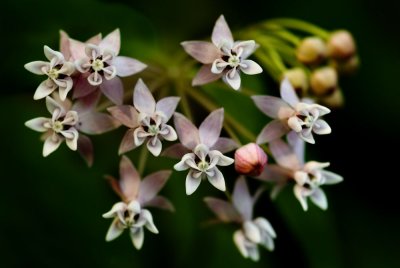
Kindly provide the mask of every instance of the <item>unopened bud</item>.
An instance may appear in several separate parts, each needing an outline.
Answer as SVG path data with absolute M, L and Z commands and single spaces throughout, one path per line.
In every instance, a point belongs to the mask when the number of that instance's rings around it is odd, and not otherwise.
M 331 95 L 323 97 L 320 101 L 323 105 L 333 109 L 342 107 L 344 103 L 344 99 L 343 94 L 341 89 L 337 88 Z
M 340 30 L 332 33 L 329 39 L 327 44 L 328 50 L 328 55 L 333 58 L 339 60 L 344 60 L 348 59 L 353 56 L 356 52 L 356 47 L 355 42 L 351 33 L 345 30 Z
M 308 78 L 305 72 L 302 68 L 292 68 L 283 73 L 283 77 L 287 77 L 298 95 L 300 97 L 304 96 L 308 90 L 309 84 Z
M 323 67 L 315 70 L 311 75 L 310 82 L 313 93 L 317 96 L 323 96 L 328 95 L 333 92 L 334 92 L 337 87 L 338 83 L 338 76 L 336 71 L 334 68 L 327 66 L 328 67 Z
M 305 64 L 317 64 L 319 63 L 326 58 L 327 52 L 327 48 L 324 42 L 321 38 L 317 37 L 308 37 L 304 39 L 303 39 L 299 46 L 298 47 L 296 53 L 297 59 L 301 62 Z
M 334 61 L 333 66 L 337 69 L 340 74 L 348 75 L 352 74 L 357 70 L 360 63 L 359 58 L 357 55 L 355 55 L 350 58 L 344 61 Z
M 238 173 L 251 176 L 257 176 L 261 174 L 267 162 L 267 156 L 260 146 L 254 143 L 250 143 L 244 146 L 243 146 L 236 150 L 235 155 L 235 168 Z

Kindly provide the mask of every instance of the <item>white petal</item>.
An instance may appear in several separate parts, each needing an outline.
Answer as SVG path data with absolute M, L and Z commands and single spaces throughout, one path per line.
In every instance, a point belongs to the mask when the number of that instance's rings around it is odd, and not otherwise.
M 56 62 L 62 62 L 64 61 L 64 57 L 62 53 L 51 49 L 50 47 L 46 46 L 44 46 L 44 53 L 46 57 L 49 61 L 53 61 L 55 57 L 56 58 Z
M 117 74 L 118 76 L 123 77 L 130 76 L 142 71 L 143 70 L 147 67 L 147 65 L 135 59 L 127 57 L 122 56 L 118 56 L 113 59 L 112 63 L 116 68 Z
M 124 229 L 122 224 L 120 223 L 118 218 L 115 218 L 110 226 L 106 235 L 105 241 L 106 240 L 107 242 L 113 240 L 120 236 L 123 232 Z
M 243 60 L 240 65 L 240 70 L 244 72 L 245 74 L 252 75 L 258 74 L 262 72 L 263 71 L 260 65 L 257 63 L 251 60 Z
M 301 205 L 304 211 L 307 211 L 308 209 L 307 201 L 305 196 L 303 196 L 303 188 L 299 185 L 295 185 L 294 188 L 294 193 L 296 198 L 297 198 Z
M 43 150 L 43 156 L 45 157 L 47 156 L 56 150 L 57 150 L 60 145 L 62 141 L 62 138 L 61 138 L 57 135 L 54 134 L 50 136 L 45 140 Z
M 305 141 L 312 144 L 315 144 L 315 141 L 312 134 L 311 129 L 307 128 L 303 129 L 299 134 L 300 138 L 301 138 Z
M 216 22 L 216 23 L 213 29 L 212 36 L 212 40 L 213 44 L 219 48 L 225 45 L 230 46 L 230 48 L 233 44 L 233 37 L 228 25 L 223 15 L 221 15 Z
M 303 171 L 296 171 L 294 174 L 294 178 L 297 184 L 303 186 L 305 183 L 310 181 L 310 179 L 308 175 L 309 174 Z
M 41 83 L 36 90 L 33 98 L 36 100 L 41 99 L 49 95 L 58 87 L 51 79 L 47 79 L 42 82 Z
M 144 131 L 142 127 L 137 127 L 139 128 L 136 128 L 133 135 L 134 135 L 134 142 L 136 146 L 140 146 L 146 139 L 150 134 Z
M 298 133 L 299 132 L 301 132 L 303 123 L 303 121 L 301 121 L 297 116 L 293 116 L 288 119 L 288 126 L 294 131 Z
M 266 232 L 271 236 L 275 238 L 276 236 L 275 230 L 273 228 L 269 221 L 264 218 L 260 217 L 259 217 L 255 219 L 254 222 L 260 229 L 265 231 Z
M 123 214 L 126 209 L 127 209 L 127 205 L 123 202 L 119 202 L 115 204 L 114 204 L 110 211 L 107 212 L 102 215 L 103 218 L 113 218 L 119 215 L 119 214 Z
M 29 63 L 28 63 L 24 65 L 25 69 L 26 69 L 31 72 L 38 75 L 42 75 L 46 73 L 44 72 L 50 69 L 50 65 L 49 62 L 39 61 L 34 61 Z
M 274 242 L 272 238 L 272 237 L 265 233 L 262 237 L 260 243 L 260 244 L 266 248 L 270 251 L 273 251 L 274 249 Z
M 130 235 L 131 239 L 133 244 L 136 249 L 140 250 L 143 245 L 144 239 L 144 231 L 142 227 L 138 228 L 131 228 Z
M 146 223 L 145 225 L 148 230 L 156 234 L 160 233 L 154 224 L 152 215 L 149 210 L 143 209 L 141 213 L 144 218 L 146 219 Z
M 185 181 L 186 189 L 186 194 L 189 195 L 193 194 L 199 186 L 201 182 L 201 177 L 195 178 L 195 177 L 192 170 L 190 170 L 186 178 L 186 183 Z
M 79 135 L 78 131 L 74 128 L 70 128 L 69 130 L 63 131 L 61 132 L 64 137 L 66 137 L 66 143 L 68 147 L 72 150 L 77 150 L 77 143 Z
M 259 259 L 259 252 L 257 246 L 258 245 L 251 245 L 251 247 L 248 247 L 249 257 L 250 259 L 254 261 L 258 261 Z
M 178 139 L 176 132 L 172 127 L 168 125 L 164 125 L 159 133 L 164 139 L 170 141 L 174 141 Z
M 189 162 L 193 162 L 194 164 L 195 154 L 191 153 L 187 153 L 182 157 L 181 161 L 174 165 L 174 169 L 178 171 L 181 171 L 186 170 L 190 168 L 191 167 L 187 164 L 188 160 L 192 160 Z
M 238 230 L 234 233 L 233 238 L 234 242 L 238 249 L 242 255 L 243 257 L 248 258 L 249 256 L 247 249 L 245 245 L 245 237 L 242 231 L 240 230 Z
M 213 61 L 211 69 L 211 72 L 215 74 L 219 74 L 222 73 L 229 64 L 230 63 L 228 63 L 221 59 L 217 59 Z
M 209 152 L 209 156 L 211 160 L 210 162 L 213 163 L 215 162 L 215 165 L 223 166 L 227 166 L 232 164 L 234 163 L 234 159 L 223 155 L 222 153 L 216 150 L 212 150 L 214 151 Z
M 155 111 L 156 105 L 156 103 L 150 91 L 143 81 L 139 79 L 134 89 L 134 99 L 133 97 L 135 107 L 139 112 L 144 113 L 148 115 L 153 115 Z
M 223 191 L 227 190 L 226 189 L 224 178 L 222 173 L 216 168 L 214 168 L 211 176 L 209 175 L 208 174 L 210 172 L 207 172 L 207 177 L 209 182 L 216 188 L 219 190 Z
M 261 240 L 261 235 L 260 231 L 256 225 L 252 222 L 250 221 L 246 221 L 245 223 L 244 221 L 243 228 L 245 236 L 252 242 L 257 243 L 259 243 Z
M 148 150 L 156 157 L 160 155 L 162 148 L 162 144 L 160 140 L 159 140 L 157 136 L 154 136 L 154 137 L 148 140 L 147 145 Z
M 314 124 L 312 129 L 314 133 L 321 135 L 331 134 L 331 129 L 329 125 L 324 120 L 320 119 L 318 119 Z
M 253 204 L 253 199 L 251 196 L 244 177 L 239 177 L 236 182 L 234 188 L 232 196 L 232 200 L 233 204 L 245 220 L 251 220 L 252 216 Z
M 280 88 L 280 92 L 282 99 L 292 106 L 293 107 L 294 107 L 299 103 L 299 99 L 295 91 L 288 78 L 286 77 L 282 80 Z
M 25 126 L 26 126 L 32 129 L 33 130 L 40 132 L 44 132 L 50 129 L 47 128 L 45 127 L 44 126 L 45 123 L 49 123 L 51 120 L 47 118 L 41 117 L 38 118 L 35 118 L 30 120 L 26 122 L 25 121 Z
M 240 88 L 241 83 L 241 79 L 238 71 L 234 68 L 227 72 L 225 76 L 223 76 L 224 81 L 234 89 L 237 90 Z
M 99 73 L 95 72 L 94 72 L 90 74 L 87 79 L 90 85 L 95 86 L 97 86 L 101 84 L 102 82 L 102 77 Z
M 59 86 L 59 95 L 61 100 L 64 101 L 65 101 L 69 92 L 72 88 L 73 84 L 73 81 L 71 77 L 67 77 L 64 79 L 60 79 L 56 80 L 59 82 L 59 81 L 63 82 L 63 86 Z
M 339 183 L 342 181 L 343 181 L 343 177 L 335 173 L 328 171 L 322 170 L 320 171 L 323 176 L 325 181 L 324 184 L 328 184 L 327 185 Z
M 328 206 L 328 204 L 326 196 L 322 189 L 318 188 L 314 190 L 313 194 L 309 196 L 312 202 L 319 207 L 324 210 L 326 210 Z

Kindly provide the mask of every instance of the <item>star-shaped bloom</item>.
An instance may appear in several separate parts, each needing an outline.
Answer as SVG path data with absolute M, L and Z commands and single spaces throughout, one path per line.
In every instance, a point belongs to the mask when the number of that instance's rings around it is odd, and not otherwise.
M 280 139 L 275 140 L 270 143 L 270 150 L 278 165 L 269 165 L 269 167 L 259 178 L 263 180 L 278 182 L 278 188 L 274 190 L 276 194 L 286 183 L 288 178 L 295 181 L 294 192 L 295 196 L 299 201 L 302 207 L 306 211 L 308 208 L 307 199 L 310 198 L 312 202 L 323 210 L 327 209 L 328 205 L 326 195 L 320 187 L 323 185 L 337 184 L 344 179 L 339 175 L 323 169 L 329 166 L 329 163 L 322 163 L 314 161 L 310 161 L 304 164 L 304 142 L 293 133 L 287 136 L 290 146 Z
M 124 105 L 111 107 L 107 109 L 116 119 L 129 128 L 121 142 L 119 149 L 119 154 L 127 152 L 141 145 L 147 141 L 146 145 L 148 149 L 154 156 L 158 156 L 161 152 L 162 148 L 161 140 L 173 141 L 177 139 L 177 135 L 174 129 L 169 125 L 167 123 L 172 116 L 180 99 L 179 97 L 167 97 L 156 102 L 150 91 L 141 79 L 139 79 L 134 89 L 133 98 L 134 107 L 130 105 Z
M 235 184 L 232 199 L 232 203 L 219 199 L 211 197 L 206 197 L 205 201 L 208 206 L 216 215 L 220 221 L 227 223 L 233 222 L 241 225 L 241 229 L 236 231 L 233 236 L 233 240 L 243 257 L 252 259 L 254 261 L 259 260 L 258 244 L 271 251 L 274 249 L 274 243 L 273 239 L 276 238 L 276 234 L 269 221 L 264 218 L 260 217 L 253 219 L 253 206 L 258 197 L 258 193 L 253 197 L 251 196 L 244 177 L 239 177 Z
M 269 142 L 279 138 L 291 131 L 295 132 L 306 142 L 314 144 L 315 141 L 312 133 L 323 135 L 331 133 L 331 129 L 327 123 L 319 117 L 331 113 L 329 109 L 323 106 L 313 103 L 301 102 L 295 92 L 287 77 L 281 83 L 280 91 L 282 99 L 271 96 L 253 96 L 252 98 L 258 108 L 265 114 L 274 119 L 265 126 L 257 137 L 257 143 L 261 144 Z
M 225 183 L 223 175 L 220 171 L 217 166 L 226 166 L 231 165 L 234 161 L 233 159 L 225 156 L 222 154 L 237 147 L 236 143 L 227 138 L 219 138 L 222 127 L 224 114 L 224 110 L 222 108 L 213 112 L 203 121 L 198 129 L 185 117 L 181 114 L 175 112 L 174 119 L 175 125 L 179 139 L 182 145 L 174 146 L 173 149 L 180 154 L 185 153 L 182 157 L 180 162 L 173 167 L 178 171 L 189 170 L 186 180 L 186 194 L 191 195 L 199 186 L 202 180 L 206 178 L 213 186 L 222 191 L 225 191 Z
M 258 47 L 254 40 L 242 41 L 234 41 L 232 34 L 226 21 L 222 14 L 218 19 L 214 27 L 211 38 L 213 42 L 197 41 L 186 41 L 181 43 L 186 52 L 201 63 L 204 64 L 192 82 L 193 86 L 202 85 L 216 80 L 222 77 L 223 81 L 232 87 L 233 89 L 238 90 L 241 84 L 240 72 L 251 75 L 262 73 L 262 69 L 256 62 L 247 59 Z
M 120 236 L 125 229 L 129 229 L 132 242 L 135 248 L 139 249 L 142 247 L 144 239 L 144 227 L 157 235 L 158 230 L 154 224 L 151 212 L 144 208 L 152 206 L 173 211 L 174 209 L 171 203 L 165 198 L 161 196 L 157 196 L 157 194 L 165 184 L 172 172 L 167 170 L 157 172 L 149 175 L 141 181 L 139 174 L 130 160 L 125 156 L 123 156 L 120 163 L 120 179 L 119 181 L 109 176 L 107 176 L 115 192 L 121 197 L 122 201 L 115 204 L 108 213 L 103 214 L 103 218 L 112 218 L 114 219 L 106 235 L 106 241 L 110 241 Z
M 123 77 L 130 76 L 139 72 L 148 66 L 143 63 L 133 58 L 122 56 L 118 56 L 120 49 L 120 32 L 118 28 L 102 39 L 100 35 L 94 37 L 88 40 L 86 44 L 67 37 L 63 32 L 61 36 L 61 45 L 63 49 L 71 58 L 75 60 L 76 69 L 82 74 L 76 80 L 74 91 L 74 98 L 79 98 L 87 95 L 99 88 L 104 95 L 117 105 L 121 105 L 123 97 L 123 84 L 119 77 Z
M 29 71 L 35 74 L 40 75 L 46 75 L 47 79 L 42 82 L 36 90 L 34 95 L 34 99 L 36 100 L 44 98 L 52 93 L 57 89 L 58 89 L 61 100 L 65 100 L 69 91 L 71 90 L 73 85 L 73 81 L 71 77 L 75 70 L 74 63 L 66 61 L 62 53 L 53 50 L 47 46 L 44 46 L 44 53 L 49 62 L 41 61 L 35 61 L 25 64 L 25 68 Z

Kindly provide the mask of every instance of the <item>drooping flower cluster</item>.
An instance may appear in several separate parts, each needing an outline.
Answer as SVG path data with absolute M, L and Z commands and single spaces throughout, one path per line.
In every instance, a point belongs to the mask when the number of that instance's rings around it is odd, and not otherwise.
M 305 77 L 302 69 L 282 71 L 277 76 L 273 64 L 285 64 L 279 62 L 279 53 L 261 41 L 262 53 L 269 51 L 268 57 L 260 57 L 262 64 L 272 77 L 281 82 L 280 89 L 281 98 L 265 95 L 251 96 L 256 107 L 272 119 L 261 131 L 257 137 L 243 126 L 236 118 L 202 95 L 201 89 L 191 87 L 185 72 L 180 78 L 176 69 L 171 71 L 165 66 L 165 75 L 151 73 L 145 76 L 149 86 L 140 78 L 126 89 L 120 77 L 131 76 L 144 70 L 147 65 L 133 58 L 119 56 L 120 46 L 120 33 L 117 29 L 104 38 L 99 34 L 84 42 L 77 41 L 61 31 L 60 52 L 44 46 L 44 52 L 48 62 L 37 61 L 26 64 L 24 68 L 33 73 L 46 76 L 34 93 L 34 100 L 44 99 L 50 116 L 31 119 L 24 124 L 28 127 L 43 134 L 43 157 L 53 153 L 64 141 L 70 149 L 79 151 L 90 166 L 93 162 L 93 145 L 88 135 L 101 134 L 122 126 L 127 128 L 119 146 L 118 153 L 121 157 L 119 167 L 120 179 L 106 176 L 112 188 L 121 199 L 102 217 L 113 219 L 106 235 L 106 241 L 114 240 L 128 229 L 134 248 L 139 249 L 143 246 L 145 228 L 156 235 L 159 231 L 148 208 L 155 207 L 174 211 L 173 205 L 167 198 L 158 195 L 170 177 L 179 179 L 178 174 L 165 169 L 154 172 L 142 179 L 148 157 L 166 156 L 180 160 L 172 167 L 177 171 L 186 171 L 185 187 L 187 195 L 192 195 L 198 188 L 203 180 L 207 180 L 218 190 L 225 192 L 228 200 L 208 196 L 203 200 L 221 222 L 238 224 L 238 228 L 233 234 L 234 243 L 243 257 L 256 261 L 260 258 L 259 245 L 273 251 L 276 234 L 270 222 L 263 217 L 253 217 L 254 205 L 267 187 L 259 185 L 252 196 L 245 180 L 254 178 L 272 185 L 271 197 L 275 197 L 287 185 L 292 184 L 295 196 L 304 210 L 308 210 L 308 199 L 323 210 L 328 208 L 327 198 L 320 186 L 339 183 L 343 180 L 341 176 L 326 170 L 329 164 L 312 161 L 304 162 L 305 143 L 315 143 L 313 134 L 322 135 L 331 133 L 331 128 L 321 116 L 331 113 L 329 109 L 308 98 L 303 98 L 293 77 Z M 240 71 L 248 75 L 262 73 L 261 66 L 248 58 L 259 46 L 253 39 L 236 42 L 222 14 L 215 24 L 210 42 L 198 41 L 187 41 L 182 43 L 184 50 L 203 65 L 192 82 L 192 86 L 200 86 L 222 78 L 225 83 L 237 90 L 241 84 Z M 316 39 L 309 39 L 296 49 L 298 60 L 310 66 L 319 62 L 326 52 L 322 42 Z M 351 37 L 342 32 L 331 36 L 329 48 L 331 58 L 350 57 L 354 50 Z M 124 154 L 143 145 L 136 169 L 131 159 Z M 204 108 L 210 113 L 197 128 L 194 123 L 198 118 L 197 110 Z M 229 178 L 238 177 L 233 184 L 223 172 L 229 171 Z M 241 145 L 241 138 L 251 140 L 247 145 Z M 151 163 L 157 168 L 161 162 L 157 159 Z M 327 70 L 320 76 L 333 77 Z M 240 102 L 234 106 L 246 110 Z M 229 193 L 230 185 L 234 185 L 232 195 Z M 272 158 L 275 164 L 266 163 Z M 309 46 L 316 49 L 309 53 Z M 239 94 L 242 99 L 248 94 Z M 269 57 L 273 58 L 272 66 Z

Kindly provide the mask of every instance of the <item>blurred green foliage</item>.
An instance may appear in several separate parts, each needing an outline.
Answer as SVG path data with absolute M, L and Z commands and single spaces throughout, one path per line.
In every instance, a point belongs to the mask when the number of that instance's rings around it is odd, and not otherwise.
M 5 2 L 1 10 L 2 62 L 3 85 L 0 106 L 2 121 L 0 209 L 3 215 L 0 226 L 0 267 L 264 267 L 377 267 L 400 267 L 398 249 L 400 221 L 393 179 L 397 179 L 396 160 L 385 156 L 385 150 L 398 147 L 399 129 L 398 125 L 399 111 L 398 74 L 400 63 L 400 43 L 395 13 L 398 8 L 391 2 L 381 0 L 379 4 L 341 0 L 332 2 L 316 1 L 191 1 L 122 1 L 68 0 L 60 1 L 21 1 Z M 89 170 L 78 155 L 63 147 L 46 159 L 41 157 L 42 144 L 38 134 L 24 127 L 23 123 L 29 119 L 47 114 L 43 101 L 34 102 L 31 96 L 41 79 L 23 70 L 23 63 L 43 58 L 43 44 L 58 48 L 58 29 L 64 29 L 75 39 L 84 40 L 99 32 L 106 34 L 118 26 L 122 33 L 122 54 L 150 62 L 164 54 L 173 54 L 180 49 L 179 41 L 200 39 L 209 35 L 216 18 L 223 12 L 233 30 L 268 18 L 286 16 L 304 19 L 328 29 L 346 28 L 354 33 L 363 65 L 358 75 L 341 81 L 346 99 L 346 107 L 328 117 L 334 132 L 330 137 L 319 137 L 317 146 L 310 146 L 310 155 L 321 161 L 331 161 L 333 170 L 345 176 L 345 183 L 334 187 L 326 187 L 330 208 L 326 213 L 313 207 L 305 214 L 288 187 L 274 203 L 265 195 L 256 206 L 256 215 L 265 215 L 277 230 L 276 250 L 272 253 L 262 250 L 260 263 L 256 263 L 243 259 L 232 242 L 233 226 L 202 226 L 212 215 L 203 204 L 202 197 L 209 195 L 222 195 L 204 182 L 193 197 L 187 198 L 184 191 L 184 174 L 175 172 L 162 193 L 170 198 L 178 210 L 173 214 L 154 210 L 155 223 L 160 231 L 159 236 L 146 232 L 144 247 L 139 253 L 132 246 L 127 234 L 109 244 L 103 240 L 110 222 L 100 217 L 118 200 L 103 178 L 104 174 L 117 175 L 118 158 L 117 149 L 124 130 L 119 130 L 94 138 L 95 150 L 95 165 Z M 201 89 L 254 133 L 268 120 L 252 106 L 248 96 L 239 101 L 239 96 L 214 84 Z M 273 91 L 276 86 L 267 79 L 261 83 L 252 77 L 243 83 L 259 94 L 269 88 Z M 156 167 L 170 168 L 175 161 L 163 160 L 161 164 L 153 158 L 149 158 L 148 173 Z M 232 188 L 233 178 L 227 177 L 228 186 Z M 132 152 L 128 156 L 136 156 L 138 152 Z

